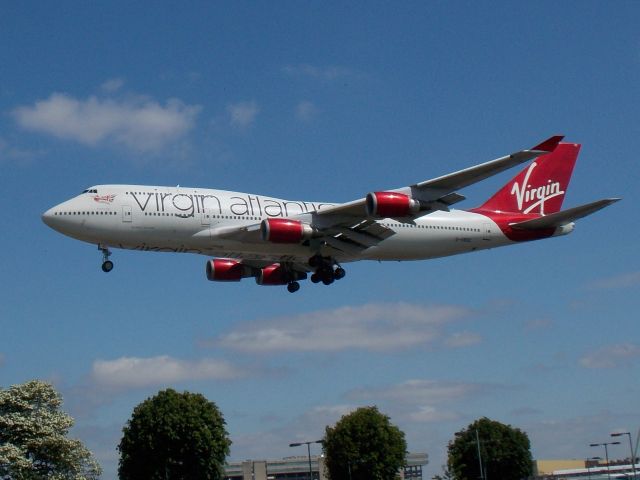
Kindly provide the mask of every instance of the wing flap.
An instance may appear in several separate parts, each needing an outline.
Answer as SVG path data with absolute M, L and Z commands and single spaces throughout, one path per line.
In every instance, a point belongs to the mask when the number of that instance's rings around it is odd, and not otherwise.
M 510 225 L 512 228 L 520 230 L 533 230 L 553 228 L 559 227 L 567 224 L 596 212 L 620 200 L 620 198 L 609 198 L 600 200 L 576 207 L 534 219 L 516 223 Z
M 352 242 L 347 238 L 343 239 L 341 236 L 335 237 L 329 236 L 324 239 L 327 245 L 335 249 L 348 255 L 356 255 L 362 252 L 362 251 L 368 247 Z

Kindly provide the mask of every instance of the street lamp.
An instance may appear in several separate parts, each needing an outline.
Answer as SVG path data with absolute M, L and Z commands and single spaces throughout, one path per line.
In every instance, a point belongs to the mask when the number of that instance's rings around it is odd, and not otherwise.
M 607 476 L 609 480 L 611 479 L 610 474 L 610 470 L 608 452 L 608 445 L 618 445 L 621 443 L 618 441 L 614 442 L 612 442 L 594 443 L 590 444 L 591 447 L 604 446 L 605 450 L 606 463 L 607 469 Z
M 613 433 L 612 432 L 611 437 L 618 437 L 623 435 L 627 435 L 629 439 L 630 450 L 631 454 L 631 462 L 633 475 L 633 479 L 636 480 L 635 456 L 630 432 L 619 432 L 617 433 Z
M 479 462 L 480 474 L 480 479 L 482 480 L 486 480 L 486 473 L 483 467 L 481 453 L 480 444 L 479 433 L 477 429 L 476 428 L 475 434 L 476 432 L 476 443 Z
M 471 441 L 467 442 L 469 445 L 474 444 L 476 445 L 478 458 L 479 468 L 479 480 L 487 480 L 486 467 L 484 469 L 483 466 L 481 451 L 481 444 L 479 436 L 479 432 L 476 428 L 475 433 L 475 441 Z M 463 432 L 459 432 L 455 433 L 455 437 L 461 437 Z M 488 441 L 484 441 L 484 443 L 489 443 L 493 441 L 489 440 Z
M 312 469 L 311 461 L 310 448 L 310 444 L 315 443 L 323 443 L 323 440 L 317 440 L 315 441 L 299 442 L 295 443 L 291 443 L 290 442 L 289 447 L 296 447 L 304 445 L 307 445 L 308 453 L 309 477 L 309 480 L 313 480 Z

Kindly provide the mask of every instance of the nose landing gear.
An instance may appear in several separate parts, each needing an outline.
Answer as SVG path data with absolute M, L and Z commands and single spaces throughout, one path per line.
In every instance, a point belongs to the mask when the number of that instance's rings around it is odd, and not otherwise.
M 103 272 L 107 273 L 111 271 L 112 270 L 114 266 L 113 262 L 109 260 L 109 256 L 112 254 L 106 246 L 99 245 L 98 247 L 101 252 L 102 252 L 103 256 L 103 262 L 101 267 Z

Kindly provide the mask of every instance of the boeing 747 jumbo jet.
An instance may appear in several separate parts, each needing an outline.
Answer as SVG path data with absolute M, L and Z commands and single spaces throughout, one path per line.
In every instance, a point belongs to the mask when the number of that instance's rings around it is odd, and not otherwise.
M 214 257 L 206 262 L 206 277 L 213 281 L 238 281 L 246 277 L 254 277 L 259 285 L 286 285 L 290 292 L 296 292 L 310 271 L 311 282 L 328 285 L 346 276 L 342 264 L 359 260 L 420 260 L 447 256 L 568 234 L 574 229 L 574 221 L 591 214 L 619 200 L 615 198 L 604 199 L 565 210 L 561 207 L 581 145 L 561 142 L 563 136 L 554 136 L 534 147 L 453 173 L 397 189 L 371 192 L 363 198 L 342 204 L 284 200 L 253 194 L 198 188 L 121 185 L 101 185 L 90 187 L 77 196 L 46 211 L 41 218 L 48 226 L 70 237 L 97 245 L 103 256 L 102 271 L 112 271 L 111 247 L 144 251 L 194 253 Z M 468 210 L 456 210 L 449 207 L 466 198 L 455 191 L 528 161 L 532 162 L 481 206 Z

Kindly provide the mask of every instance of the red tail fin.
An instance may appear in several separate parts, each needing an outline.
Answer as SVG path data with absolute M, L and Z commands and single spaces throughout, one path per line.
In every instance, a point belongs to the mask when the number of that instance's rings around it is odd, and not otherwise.
M 517 175 L 482 205 L 479 209 L 499 212 L 528 213 L 545 215 L 560 211 L 580 148 L 580 144 L 561 143 L 550 153 L 539 157 Z

